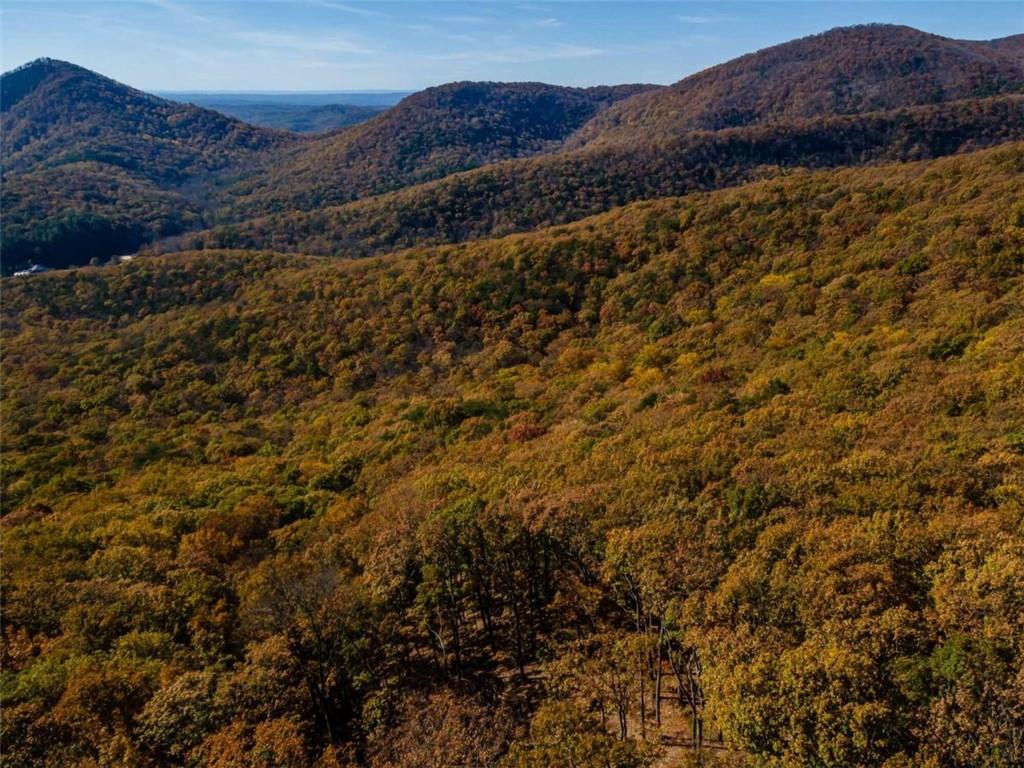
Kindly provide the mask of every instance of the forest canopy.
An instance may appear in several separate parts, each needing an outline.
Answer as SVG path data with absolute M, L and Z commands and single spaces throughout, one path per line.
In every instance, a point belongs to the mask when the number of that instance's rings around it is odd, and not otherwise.
M 1021 764 L 1024 714 L 1024 145 L 1017 143 L 953 157 L 872 168 L 790 173 L 728 189 L 645 202 L 537 233 L 411 250 L 355 262 L 262 251 L 216 250 L 137 259 L 119 268 L 69 270 L 4 284 L 3 333 L 3 743 L 9 766 L 429 766 L 440 755 L 461 766 L 642 766 L 693 759 L 695 740 L 710 764 L 788 766 L 1005 766 Z M 685 746 L 658 737 L 683 732 Z

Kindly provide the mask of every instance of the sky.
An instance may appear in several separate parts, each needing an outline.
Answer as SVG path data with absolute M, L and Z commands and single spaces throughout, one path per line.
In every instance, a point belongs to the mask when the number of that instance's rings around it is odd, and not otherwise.
M 323 0 L 204 2 L 181 0 L 136 0 L 49 2 L 45 0 L 0 0 L 0 63 L 5 71 L 42 55 L 67 60 L 147 91 L 223 90 L 413 90 L 455 80 L 539 81 L 576 86 L 630 82 L 670 83 L 709 66 L 764 47 L 838 26 L 871 22 L 900 23 L 948 37 L 986 39 L 1024 32 L 1024 0 L 908 2 L 500 2 L 371 2 Z

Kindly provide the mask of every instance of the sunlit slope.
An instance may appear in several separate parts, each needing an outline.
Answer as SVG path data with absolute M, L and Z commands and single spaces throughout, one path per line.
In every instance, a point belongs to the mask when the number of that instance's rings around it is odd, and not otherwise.
M 555 230 L 350 262 L 229 250 L 139 259 L 118 269 L 87 269 L 6 283 L 3 306 L 4 761 L 13 766 L 59 766 L 118 752 L 131 765 L 217 765 L 285 753 L 297 765 L 332 765 L 324 755 L 354 755 L 358 764 L 384 768 L 395 751 L 450 744 L 451 728 L 423 729 L 440 708 L 486 737 L 489 754 L 537 749 L 524 729 L 585 711 L 587 695 L 601 695 L 601 669 L 631 676 L 633 650 L 666 635 L 700 656 L 708 740 L 721 732 L 732 757 L 774 766 L 1011 765 L 1021 699 L 1024 445 L 1024 144 L 933 161 L 835 172 L 800 172 L 727 190 L 637 204 Z M 593 717 L 574 724 L 588 744 L 612 740 Z M 647 765 L 627 740 L 625 766 Z
M 664 140 L 695 130 L 712 130 L 756 124 L 784 123 L 788 120 L 851 114 L 1024 92 L 1024 34 L 989 41 L 976 41 L 945 38 L 905 26 L 874 24 L 838 28 L 757 51 L 702 71 L 658 91 L 641 94 L 595 117 L 570 140 L 570 146 L 593 142 L 626 143 L 657 138 Z
M 536 83 L 457 82 L 429 88 L 406 97 L 400 103 L 359 126 L 312 142 L 306 150 L 227 190 L 226 202 L 234 218 L 276 211 L 306 211 L 339 204 L 425 182 L 487 164 L 518 157 L 532 156 L 559 149 L 563 140 L 609 106 L 653 86 L 628 85 L 575 88 Z

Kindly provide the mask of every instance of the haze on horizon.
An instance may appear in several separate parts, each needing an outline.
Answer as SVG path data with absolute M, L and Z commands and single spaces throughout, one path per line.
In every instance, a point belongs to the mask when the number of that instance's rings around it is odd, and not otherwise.
M 183 0 L 118 0 L 105 2 L 5 0 L 0 13 L 0 62 L 4 71 L 43 56 L 67 60 L 143 89 L 155 91 L 287 91 L 412 90 L 456 80 L 535 81 L 580 86 L 626 82 L 668 83 L 744 53 L 838 26 L 873 22 L 909 25 L 939 35 L 964 39 L 989 39 L 1024 32 L 1024 13 L 1020 2 L 937 3 L 675 2 L 336 2 L 329 0 L 190 2 Z

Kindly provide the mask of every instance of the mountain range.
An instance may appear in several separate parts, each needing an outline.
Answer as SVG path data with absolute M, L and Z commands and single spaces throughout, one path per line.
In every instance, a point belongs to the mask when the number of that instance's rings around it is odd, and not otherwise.
M 145 94 L 68 63 L 42 59 L 2 76 L 3 270 L 35 261 L 61 270 L 3 279 L 0 307 L 2 588 L 0 644 L 3 764 L 17 768 L 117 765 L 138 768 L 733 768 L 1007 768 L 1024 764 L 1024 60 L 1024 35 L 984 42 L 951 40 L 900 26 L 840 28 L 751 54 L 671 84 L 572 88 L 534 83 L 451 83 L 410 95 L 359 124 L 317 136 L 254 126 L 212 110 Z
M 4 271 L 35 261 L 62 267 L 135 250 L 146 243 L 213 226 L 212 232 L 186 238 L 189 243 L 264 245 L 355 255 L 411 244 L 421 237 L 443 242 L 573 220 L 629 201 L 749 179 L 771 167 L 822 166 L 930 157 L 1023 136 L 1018 94 L 1024 91 L 1024 39 L 1020 35 L 983 43 L 946 39 L 904 27 L 873 25 L 835 30 L 754 53 L 662 87 L 636 85 L 581 89 L 526 83 L 455 83 L 417 93 L 359 125 L 318 138 L 257 128 L 212 111 L 146 95 L 70 64 L 42 59 L 3 76 Z M 368 238 L 343 222 L 367 216 L 380 224 Z M 273 239 L 262 236 L 266 215 L 276 215 Z M 368 209 L 339 207 L 373 197 Z
M 983 42 L 951 40 L 903 26 L 869 25 L 837 29 L 759 51 L 690 76 L 667 88 L 623 104 L 592 121 L 575 136 L 572 143 L 636 141 L 637 137 L 666 138 L 697 130 L 711 130 L 829 115 L 847 115 L 1019 92 L 1024 88 L 1024 34 Z

